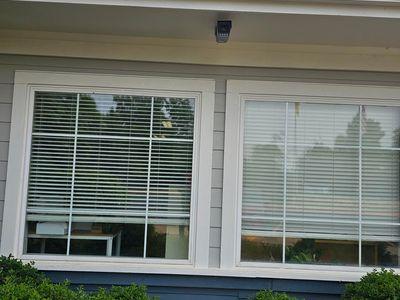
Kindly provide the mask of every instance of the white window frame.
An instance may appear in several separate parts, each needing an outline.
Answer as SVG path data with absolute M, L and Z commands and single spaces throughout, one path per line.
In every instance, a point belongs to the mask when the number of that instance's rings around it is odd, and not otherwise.
M 4 255 L 12 254 L 24 261 L 36 261 L 39 268 L 46 269 L 114 271 L 131 271 L 139 269 L 143 271 L 156 272 L 160 270 L 175 272 L 177 268 L 192 269 L 208 267 L 209 251 L 211 184 L 214 101 L 215 93 L 215 81 L 207 79 L 175 78 L 100 74 L 33 71 L 16 71 L 15 76 L 9 152 L 4 212 L 0 251 Z M 134 95 L 181 97 L 195 98 L 196 104 L 194 141 L 192 194 L 190 216 L 190 227 L 189 256 L 187 260 L 118 257 L 99 257 L 76 255 L 23 254 L 26 217 L 27 193 L 33 113 L 34 93 L 41 90 L 48 91 L 88 93 L 100 93 Z
M 235 271 L 239 273 L 252 271 L 259 276 L 266 277 L 273 277 L 277 275 L 280 278 L 327 280 L 357 280 L 360 276 L 374 269 L 369 267 L 308 265 L 288 263 L 249 262 L 240 262 L 241 226 L 241 211 L 243 148 L 244 110 L 244 103 L 247 100 L 296 102 L 342 104 L 355 104 L 400 106 L 400 87 L 342 84 L 291 82 L 267 81 L 232 80 L 227 80 L 227 86 L 224 163 L 224 178 L 223 185 L 224 189 L 222 211 L 221 256 L 221 268 Z M 400 272 L 400 268 L 395 268 L 396 272 Z

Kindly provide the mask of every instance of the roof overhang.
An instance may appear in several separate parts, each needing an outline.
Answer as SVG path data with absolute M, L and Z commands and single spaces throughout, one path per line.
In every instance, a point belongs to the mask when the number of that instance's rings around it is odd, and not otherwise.
M 0 2 L 0 53 L 147 61 L 241 66 L 389 71 L 398 72 L 400 68 L 400 41 L 398 32 L 400 27 L 400 0 L 383 1 L 379 0 L 307 1 L 207 0 L 200 1 L 188 0 L 17 0 Z M 215 21 L 230 18 L 233 22 L 231 38 L 227 44 L 216 44 L 214 34 Z
M 222 12 L 241 12 L 264 13 L 291 14 L 325 15 L 338 16 L 352 16 L 363 17 L 386 18 L 400 18 L 400 0 L 298 0 L 294 1 L 286 0 L 272 0 L 268 1 L 264 0 L 204 0 L 129 0 L 15 0 L 13 1 L 52 3 L 100 5 L 152 8 L 174 9 L 181 10 L 198 10 Z

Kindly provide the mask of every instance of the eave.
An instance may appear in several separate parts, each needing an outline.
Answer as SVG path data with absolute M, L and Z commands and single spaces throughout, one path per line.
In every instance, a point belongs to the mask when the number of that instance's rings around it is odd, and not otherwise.
M 400 49 L 391 49 L 375 47 L 353 47 L 289 44 L 263 43 L 229 43 L 225 45 L 220 45 L 213 42 L 198 40 L 148 38 L 85 34 L 0 30 L 0 53 L 11 54 L 53 56 L 98 59 L 133 60 L 142 61 L 237 66 L 294 68 L 313 69 L 350 70 L 398 72 L 400 68 Z
M 15 0 L 13 1 L 26 2 L 59 3 L 72 4 L 101 5 L 152 8 L 158 8 L 184 10 L 197 10 L 221 12 L 239 12 L 262 13 L 289 14 L 323 15 L 332 16 L 366 17 L 381 18 L 400 18 L 400 0 L 310 0 L 290 1 L 274 0 L 270 1 L 250 0 L 246 1 L 242 0 L 237 1 L 231 0 L 164 0 L 154 0 L 150 1 L 146 0 Z

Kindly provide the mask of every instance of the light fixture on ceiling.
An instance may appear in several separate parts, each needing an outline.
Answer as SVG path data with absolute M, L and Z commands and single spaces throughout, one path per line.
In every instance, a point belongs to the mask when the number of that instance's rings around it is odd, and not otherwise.
M 217 21 L 217 23 L 215 29 L 215 34 L 217 43 L 225 43 L 228 41 L 230 33 L 232 26 L 232 21 L 230 20 L 220 20 L 222 21 Z

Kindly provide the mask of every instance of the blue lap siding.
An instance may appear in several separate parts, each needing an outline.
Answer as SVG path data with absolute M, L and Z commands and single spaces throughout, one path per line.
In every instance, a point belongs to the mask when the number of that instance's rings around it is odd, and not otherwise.
M 271 289 L 275 291 L 284 291 L 300 299 L 310 300 L 325 299 L 339 299 L 344 287 L 343 283 L 336 282 L 297 280 L 269 279 L 255 278 L 226 277 L 206 276 L 133 274 L 117 273 L 71 272 L 49 271 L 47 273 L 54 282 L 61 282 L 67 279 L 75 286 L 83 285 L 87 290 L 93 290 L 99 287 L 109 287 L 112 285 L 128 285 L 133 282 L 142 285 L 146 285 L 150 294 L 159 297 L 160 300 L 184 300 L 188 299 L 192 300 L 203 299 L 228 300 L 247 299 L 257 291 L 263 289 Z

